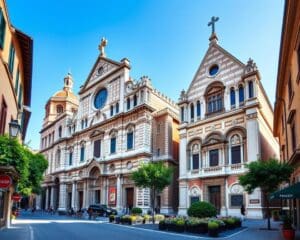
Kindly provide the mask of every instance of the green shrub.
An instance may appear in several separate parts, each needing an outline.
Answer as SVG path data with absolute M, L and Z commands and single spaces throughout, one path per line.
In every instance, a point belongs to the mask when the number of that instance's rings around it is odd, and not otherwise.
M 178 219 L 176 222 L 176 226 L 184 226 L 185 224 L 185 223 L 184 219 Z
M 216 216 L 217 212 L 215 207 L 211 204 L 203 201 L 204 202 L 196 202 L 191 205 L 188 210 L 188 212 L 187 212 L 190 217 L 196 217 L 201 218 L 212 217 Z
M 137 207 L 134 207 L 133 209 L 132 207 L 131 214 L 136 214 L 137 215 L 142 214 L 142 209 Z
M 159 221 L 157 222 L 164 220 L 165 218 L 165 216 L 161 214 L 156 214 L 154 217 L 155 221 Z
M 218 223 L 214 221 L 210 221 L 209 223 L 208 221 L 208 228 L 209 230 L 218 229 L 219 228 L 219 224 Z

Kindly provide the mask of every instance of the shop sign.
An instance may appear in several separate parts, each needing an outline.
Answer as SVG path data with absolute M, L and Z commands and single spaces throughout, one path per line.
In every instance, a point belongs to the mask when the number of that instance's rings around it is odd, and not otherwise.
M 16 202 L 19 202 L 21 199 L 22 198 L 20 194 L 16 193 L 15 192 L 12 196 L 12 200 Z
M 12 180 L 10 176 L 6 175 L 0 175 L 0 188 L 9 188 L 11 186 L 12 182 Z

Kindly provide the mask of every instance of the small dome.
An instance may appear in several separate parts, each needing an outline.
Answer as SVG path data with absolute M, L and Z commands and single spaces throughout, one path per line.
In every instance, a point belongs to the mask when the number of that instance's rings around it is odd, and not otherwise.
M 61 90 L 57 92 L 53 95 L 53 97 L 66 98 L 70 98 L 76 100 L 78 100 L 78 98 L 75 94 L 70 91 L 65 90 Z

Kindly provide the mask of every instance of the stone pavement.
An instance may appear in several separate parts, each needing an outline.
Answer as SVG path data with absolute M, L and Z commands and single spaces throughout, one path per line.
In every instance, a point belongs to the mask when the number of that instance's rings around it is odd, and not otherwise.
M 88 238 L 101 238 L 107 240 L 112 239 L 129 240 L 154 240 L 158 239 L 163 240 L 175 240 L 202 239 L 211 240 L 212 238 L 187 235 L 188 234 L 178 234 L 170 232 L 164 232 L 156 230 L 158 226 L 152 227 L 150 225 L 142 227 L 143 226 L 127 226 L 107 223 L 107 218 L 97 219 L 98 220 L 77 219 L 73 217 L 62 216 L 39 213 L 31 214 L 27 212 L 22 214 L 22 216 L 14 223 L 10 229 L 4 229 L 0 230 L 0 240 L 50 240 L 58 238 L 66 240 L 82 240 Z M 272 222 L 271 226 L 275 229 L 274 231 L 260 230 L 267 227 L 267 220 L 247 220 L 242 223 L 246 228 L 229 236 L 216 239 L 243 240 L 283 240 L 281 232 L 280 222 Z M 297 240 L 300 240 L 300 235 L 298 231 Z

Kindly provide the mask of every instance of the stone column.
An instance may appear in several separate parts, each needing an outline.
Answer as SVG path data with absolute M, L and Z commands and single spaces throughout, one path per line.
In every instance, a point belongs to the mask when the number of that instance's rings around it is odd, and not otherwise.
M 72 185 L 72 195 L 71 202 L 71 206 L 74 210 L 77 209 L 76 202 L 76 182 L 73 182 Z
M 83 187 L 83 204 L 82 208 L 86 208 L 87 202 L 87 182 L 88 181 L 84 180 Z
M 116 203 L 117 210 L 121 210 L 122 209 L 121 194 L 122 194 L 121 187 L 122 189 L 121 182 L 121 177 L 119 174 L 117 177 L 117 197 L 116 195 L 117 199 L 116 198 L 117 202 L 117 205 Z
M 45 204 L 45 209 L 46 211 L 49 207 L 48 202 L 49 204 L 49 187 L 46 187 L 46 191 Z
M 50 206 L 53 210 L 54 206 L 54 198 L 55 190 L 53 186 L 51 186 L 50 201 Z
M 179 183 L 179 201 L 178 214 L 181 215 L 185 215 L 187 214 L 188 200 L 188 186 L 186 181 L 183 181 Z
M 182 178 L 186 177 L 187 173 L 187 154 L 187 149 L 186 151 L 187 145 L 186 131 L 185 129 L 180 131 L 180 145 L 179 152 L 180 160 L 179 173 L 180 171 L 179 177 Z
M 66 211 L 66 185 L 65 183 L 61 183 L 59 189 L 59 203 L 58 210 L 61 211 Z

